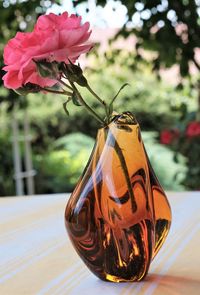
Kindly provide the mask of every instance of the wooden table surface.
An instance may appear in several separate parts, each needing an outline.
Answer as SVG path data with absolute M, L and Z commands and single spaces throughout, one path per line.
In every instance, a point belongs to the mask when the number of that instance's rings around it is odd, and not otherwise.
M 63 194 L 41 196 L 15 197 L 0 198 L 0 295 L 30 295 L 34 294 L 43 295 L 47 294 L 56 295 L 80 295 L 101 294 L 110 295 L 149 294 L 164 295 L 200 295 L 200 192 L 168 193 L 173 213 L 173 221 L 170 233 L 163 247 L 150 266 L 149 274 L 144 281 L 136 283 L 115 283 L 103 282 L 90 273 L 74 251 L 67 236 L 64 225 L 64 211 L 68 196 Z

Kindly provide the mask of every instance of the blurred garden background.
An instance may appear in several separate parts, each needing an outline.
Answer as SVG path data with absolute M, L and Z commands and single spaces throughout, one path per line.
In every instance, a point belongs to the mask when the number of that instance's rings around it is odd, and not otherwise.
M 42 14 L 52 12 L 58 13 L 66 11 L 83 15 L 83 21 L 90 21 L 93 32 L 91 38 L 95 45 L 92 51 L 84 58 L 80 62 L 85 69 L 86 76 L 98 94 L 106 100 L 110 99 L 126 81 L 131 85 L 124 88 L 115 104 L 115 110 L 119 112 L 128 110 L 134 113 L 141 126 L 143 139 L 153 167 L 161 183 L 166 190 L 176 191 L 191 190 L 200 190 L 200 37 L 200 0 L 161 0 L 141 1 L 127 0 L 123 1 L 105 0 L 56 1 L 44 0 L 39 1 L 13 0 L 1 0 L 0 5 L 0 33 L 1 69 L 3 66 L 3 48 L 7 41 L 15 35 L 17 31 L 27 31 L 31 30 L 38 16 Z M 98 123 L 89 116 L 82 107 L 69 106 L 70 117 L 67 117 L 62 107 L 63 97 L 47 94 L 30 94 L 25 97 L 4 88 L 1 80 L 0 93 L 0 196 L 16 195 L 16 177 L 23 183 L 23 193 L 28 194 L 27 176 L 33 180 L 35 194 L 46 194 L 72 191 L 86 164 L 94 144 Z M 28 160 L 31 170 L 29 175 L 23 172 L 27 170 L 26 164 L 27 160 L 27 140 L 31 149 L 31 155 Z M 21 174 L 16 175 L 16 143 L 18 147 Z M 82 92 L 88 103 L 93 104 L 90 95 L 82 88 Z M 93 105 L 100 114 L 101 110 L 98 105 Z M 5 73 L 1 70 L 1 77 Z M 24 142 L 24 131 L 26 138 Z

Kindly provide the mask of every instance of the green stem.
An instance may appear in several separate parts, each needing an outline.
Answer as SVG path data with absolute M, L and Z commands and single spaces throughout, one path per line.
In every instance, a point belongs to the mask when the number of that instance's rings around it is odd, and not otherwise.
M 46 88 L 41 87 L 41 89 L 45 91 L 50 93 L 54 93 L 62 95 L 70 95 L 73 94 L 67 91 L 62 91 L 64 92 L 59 91 Z
M 93 90 L 88 83 L 87 86 L 86 86 L 88 90 L 100 103 L 104 106 L 106 115 L 107 123 L 109 122 L 109 113 L 108 111 L 106 102 L 101 99 Z
M 90 93 L 95 97 L 96 97 L 99 102 L 105 106 L 106 105 L 105 101 L 102 100 L 92 89 L 89 85 L 88 83 L 87 86 L 86 86 Z
M 94 111 L 93 110 L 89 105 L 85 102 L 80 93 L 76 87 L 73 83 L 74 82 L 69 81 L 73 89 L 77 94 L 80 101 L 85 107 L 88 111 L 89 112 L 104 126 L 105 126 L 105 123 L 104 122 L 98 114 Z
M 60 79 L 57 80 L 57 81 L 66 87 L 71 90 L 73 90 L 73 88 L 71 87 L 63 81 Z

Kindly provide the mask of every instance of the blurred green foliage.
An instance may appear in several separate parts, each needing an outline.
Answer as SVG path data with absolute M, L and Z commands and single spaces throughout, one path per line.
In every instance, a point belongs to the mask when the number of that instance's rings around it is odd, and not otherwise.
M 80 176 L 86 164 L 94 142 L 92 138 L 80 133 L 74 133 L 62 137 L 55 141 L 43 155 L 39 154 L 34 156 L 34 160 L 33 162 L 37 172 L 36 179 L 36 193 L 40 193 L 42 192 L 49 193 L 68 192 L 72 191 Z
M 143 130 L 162 130 L 164 126 L 170 126 L 182 116 L 184 111 L 190 111 L 196 109 L 198 104 L 196 100 L 197 90 L 190 87 L 190 83 L 186 82 L 182 88 L 177 88 L 165 81 L 158 80 L 156 74 L 152 72 L 152 62 L 138 61 L 132 53 L 124 50 L 112 49 L 103 55 L 98 54 L 90 55 L 88 56 L 90 68 L 88 68 L 86 73 L 92 86 L 93 86 L 96 92 L 107 101 L 110 101 L 121 85 L 127 82 L 131 85 L 126 87 L 125 87 L 117 99 L 114 105 L 114 110 L 120 112 L 128 110 L 136 114 L 138 120 Z M 83 89 L 84 97 L 88 96 L 87 90 Z M 96 103 L 92 106 L 97 107 Z
M 130 86 L 126 87 L 120 94 L 113 108 L 119 112 L 128 110 L 133 112 L 140 122 L 143 131 L 157 131 L 157 133 L 144 133 L 144 140 L 154 168 L 161 182 L 166 189 L 171 190 L 180 190 L 184 188 L 181 182 L 186 169 L 183 158 L 180 158 L 178 163 L 174 162 L 173 153 L 169 148 L 164 147 L 157 143 L 158 133 L 165 125 L 170 126 L 174 124 L 181 114 L 181 107 L 183 102 L 189 110 L 195 108 L 195 93 L 190 91 L 187 87 L 179 91 L 176 90 L 162 81 L 158 81 L 155 75 L 151 74 L 151 65 L 144 64 L 140 64 L 133 69 L 129 65 L 132 61 L 128 53 L 121 52 L 114 52 L 116 61 L 115 65 L 110 63 L 108 56 L 100 56 L 90 55 L 89 60 L 89 65 L 85 72 L 93 88 L 107 101 L 112 98 L 123 83 L 129 82 Z M 100 127 L 96 121 L 88 115 L 84 108 L 80 107 L 75 107 L 72 103 L 69 107 L 70 116 L 67 117 L 62 107 L 63 98 L 58 95 L 34 94 L 28 95 L 28 107 L 29 119 L 31 124 L 33 156 L 33 160 L 34 168 L 37 173 L 35 179 L 37 193 L 49 193 L 71 191 L 76 183 L 85 166 L 93 145 L 97 130 Z M 103 115 L 103 111 L 99 104 L 93 101 L 90 95 L 86 90 L 82 88 L 83 95 L 88 103 L 94 107 L 99 114 Z M 2 106 L 1 112 L 2 132 L 10 123 L 11 119 L 10 115 L 6 113 L 5 102 Z M 24 110 L 19 108 L 17 114 L 21 127 L 23 124 Z M 1 195 L 12 193 L 2 184 Z M 8 179 L 10 183 L 10 187 L 13 187 L 12 171 Z M 5 175 L 2 165 L 0 174 Z M 4 136 L 5 141 L 9 139 Z M 127 64 L 123 61 L 127 60 Z M 186 98 L 190 95 L 190 99 Z
M 187 170 L 186 162 L 186 158 L 179 153 L 177 153 L 177 161 L 174 160 L 174 152 L 167 147 L 162 145 L 157 142 L 157 136 L 156 132 L 142 132 L 142 136 L 150 161 L 159 180 L 162 185 L 166 190 L 181 191 L 185 189 L 183 182 L 186 176 Z
M 200 190 L 200 163 L 200 136 L 197 137 L 190 140 L 185 140 L 184 145 L 181 146 L 183 147 L 179 149 L 179 153 L 180 152 L 188 158 L 187 165 L 188 169 L 186 170 L 188 171 L 184 180 L 184 184 L 187 189 L 192 190 Z M 183 144 L 183 142 L 180 143 Z
M 69 192 L 73 190 L 88 161 L 95 140 L 81 133 L 74 133 L 66 136 L 62 137 L 55 141 L 53 145 L 48 149 L 44 155 L 39 154 L 34 156 L 34 166 L 37 170 L 36 181 L 36 193 L 40 193 L 43 192 L 48 193 Z M 172 151 L 156 142 L 156 132 L 144 132 L 142 135 L 151 163 L 163 187 L 168 190 L 183 190 L 184 186 L 181 184 L 186 172 L 185 159 L 179 155 L 179 163 L 174 162 L 174 155 Z
M 180 83 L 176 89 L 163 81 L 159 81 L 152 70 L 157 70 L 164 65 L 168 67 L 175 63 L 179 64 L 181 74 L 185 76 L 188 72 L 188 63 L 194 60 L 194 51 L 199 40 L 199 26 L 196 25 L 199 19 L 195 13 L 197 6 L 189 1 L 180 1 L 177 5 L 177 11 L 183 8 L 181 14 L 190 29 L 189 36 L 189 43 L 184 44 L 181 38 L 176 39 L 174 26 L 166 19 L 165 26 L 152 36 L 151 29 L 154 21 L 161 20 L 166 17 L 171 6 L 176 12 L 176 7 L 172 6 L 178 1 L 167 1 L 170 5 L 161 13 L 157 13 L 148 20 L 143 20 L 144 26 L 137 30 L 127 30 L 123 27 L 121 33 L 125 38 L 135 31 L 138 37 L 138 43 L 134 52 L 130 52 L 115 50 L 108 50 L 107 54 L 101 55 L 97 51 L 87 57 L 88 61 L 88 66 L 85 72 L 91 85 L 98 94 L 107 101 L 111 100 L 122 84 L 127 82 L 131 85 L 123 89 L 115 103 L 114 108 L 117 112 L 132 111 L 136 116 L 143 130 L 148 131 L 160 131 L 166 127 L 175 126 L 185 114 L 198 108 L 197 97 L 198 89 L 194 87 L 197 79 L 191 78 Z M 11 111 L 15 102 L 18 102 L 18 117 L 21 127 L 23 123 L 24 111 L 22 107 L 27 107 L 31 126 L 34 169 L 36 169 L 36 193 L 64 192 L 72 189 L 86 164 L 99 124 L 90 117 L 82 107 L 69 106 L 70 115 L 68 118 L 62 109 L 63 97 L 41 94 L 29 95 L 27 99 L 20 97 L 12 91 L 6 91 L 0 88 L 0 157 L 1 161 L 0 170 L 0 195 L 13 195 L 14 191 L 11 133 L 10 127 L 11 117 L 7 110 Z M 179 156 L 176 163 L 173 158 L 173 152 L 168 148 L 157 143 L 158 133 L 143 133 L 144 140 L 154 168 L 161 182 L 166 189 L 173 190 L 187 189 L 192 187 L 196 187 L 198 180 L 192 176 L 190 181 L 195 181 L 195 185 L 187 182 L 187 170 L 184 158 Z M 19 31 L 30 30 L 38 16 L 43 13 L 54 2 L 58 3 L 61 1 L 17 1 L 13 4 L 8 0 L 3 0 L 0 4 L 0 38 L 1 42 L 0 50 L 2 54 L 4 44 Z M 157 51 L 157 57 L 151 62 L 144 59 L 141 54 L 141 47 Z M 122 2 L 127 6 L 129 20 L 137 12 L 136 1 L 127 0 Z M 85 89 L 81 89 L 86 101 L 95 108 L 97 112 L 103 116 L 103 112 L 100 108 L 98 102 L 93 102 L 90 95 Z M 159 5 L 161 1 L 137 1 L 143 4 L 143 10 Z M 192 152 L 189 147 L 184 156 L 193 159 Z M 186 163 L 191 171 L 192 160 Z M 102 0 L 97 3 L 104 5 L 106 1 Z M 197 144 L 195 154 L 200 150 Z M 184 12 L 190 11 L 191 5 L 191 11 L 190 15 Z M 82 1 L 72 1 L 77 4 Z M 2 58 L 0 63 L 3 64 Z
M 199 181 L 200 177 L 200 131 L 199 131 L 193 127 L 191 132 L 191 124 L 196 126 L 200 129 L 200 116 L 198 120 L 197 119 L 196 112 L 190 112 L 185 115 L 175 126 L 174 124 L 174 129 L 177 133 L 177 137 L 170 143 L 168 145 L 175 153 L 175 160 L 178 161 L 176 158 L 176 153 L 181 154 L 185 157 L 186 161 L 187 168 L 185 178 L 184 176 L 183 182 L 184 186 L 189 190 L 200 190 L 200 185 Z M 190 135 L 188 135 L 188 128 L 190 128 Z
M 14 182 L 13 175 L 14 173 L 13 168 L 12 149 L 11 138 L 9 133 L 5 130 L 3 131 L 5 132 L 0 132 L 0 164 L 1 162 L 0 169 L 0 196 L 10 195 L 14 195 L 15 193 Z

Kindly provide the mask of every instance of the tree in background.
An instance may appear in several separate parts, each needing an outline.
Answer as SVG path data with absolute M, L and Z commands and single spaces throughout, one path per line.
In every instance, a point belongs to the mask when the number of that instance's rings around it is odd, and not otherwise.
M 138 40 L 136 46 L 137 58 L 142 58 L 140 52 L 140 48 L 142 48 L 156 52 L 156 57 L 153 58 L 153 69 L 157 71 L 163 67 L 168 68 L 175 64 L 179 66 L 179 71 L 182 78 L 191 77 L 190 65 L 193 64 L 199 72 L 200 68 L 200 59 L 197 61 L 197 49 L 200 44 L 200 0 L 153 0 L 149 1 L 145 0 L 124 0 L 120 2 L 128 9 L 124 26 L 118 32 L 116 37 L 120 35 L 126 38 L 131 34 L 136 35 Z M 97 5 L 105 6 L 107 2 L 106 0 L 96 0 Z M 78 1 L 73 1 L 75 7 L 81 3 L 79 2 L 90 2 L 83 0 Z M 197 83 L 199 90 L 199 112 L 200 110 L 200 83 Z

